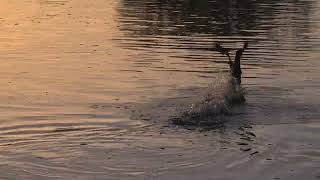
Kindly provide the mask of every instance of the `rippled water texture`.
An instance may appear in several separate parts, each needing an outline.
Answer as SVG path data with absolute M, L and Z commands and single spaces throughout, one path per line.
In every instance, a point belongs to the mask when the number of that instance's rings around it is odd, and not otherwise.
M 320 179 L 319 111 L 320 95 L 320 3 L 316 0 L 235 0 L 231 1 L 207 0 L 49 0 L 1 0 L 0 5 L 0 163 L 0 179 L 245 179 Z M 249 45 L 242 58 L 242 86 L 245 90 L 246 103 L 232 108 L 230 112 L 219 119 L 223 122 L 219 127 L 174 126 L 169 119 L 180 117 L 192 107 L 198 107 L 204 98 L 224 93 L 223 88 L 210 88 L 219 86 L 223 77 L 228 76 L 228 59 L 212 49 L 216 42 L 227 48 L 240 48 L 245 40 Z M 208 104 L 215 105 L 215 100 Z

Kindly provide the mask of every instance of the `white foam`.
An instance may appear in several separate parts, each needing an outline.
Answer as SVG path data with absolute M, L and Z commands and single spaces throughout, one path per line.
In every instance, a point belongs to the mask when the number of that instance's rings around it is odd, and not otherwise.
M 214 83 L 210 84 L 203 96 L 198 97 L 195 101 L 187 111 L 183 112 L 181 118 L 179 118 L 181 124 L 198 124 L 204 121 L 218 122 L 220 121 L 218 117 L 219 116 L 225 115 L 230 113 L 232 107 L 236 104 L 240 104 L 245 102 L 245 92 L 243 88 L 237 82 L 233 77 L 228 74 L 219 74 Z

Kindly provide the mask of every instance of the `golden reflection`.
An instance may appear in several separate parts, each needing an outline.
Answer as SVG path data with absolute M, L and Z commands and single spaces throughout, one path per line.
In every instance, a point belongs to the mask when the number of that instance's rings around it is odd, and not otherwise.
M 258 174 L 242 175 L 242 179 L 251 179 L 261 174 L 274 175 L 272 164 L 263 163 L 263 156 L 273 154 L 275 158 L 288 160 L 295 170 L 301 170 L 301 174 L 307 174 L 305 162 L 318 159 L 310 155 L 302 156 L 306 149 L 317 155 L 315 145 L 319 145 L 319 137 L 315 136 L 316 126 L 300 126 L 304 123 L 319 119 L 319 43 L 319 2 L 315 0 L 288 2 L 284 0 L 267 1 L 241 0 L 224 1 L 218 0 L 75 0 L 0 0 L 0 151 L 0 179 L 44 179 L 48 178 L 69 179 L 79 176 L 84 179 L 118 179 L 125 178 L 148 179 L 152 178 L 175 179 L 171 176 L 191 179 L 204 178 L 238 177 L 233 172 L 247 172 L 248 166 L 258 170 Z M 216 52 L 210 51 L 217 41 L 227 48 L 239 48 L 245 39 L 251 43 L 243 56 L 241 67 L 243 72 L 242 85 L 248 89 L 247 104 L 239 107 L 239 112 L 222 117 L 232 123 L 219 131 L 194 131 L 168 125 L 168 119 L 186 109 L 199 100 L 210 110 L 214 107 L 218 107 L 214 114 L 222 112 L 217 103 L 225 106 L 224 101 L 207 101 L 219 93 L 224 97 L 226 90 L 212 87 L 219 87 L 217 83 L 228 69 L 228 59 Z M 231 169 L 223 169 L 244 158 L 251 160 Z M 239 153 L 239 145 L 243 139 L 251 148 Z M 236 127 L 243 122 L 255 125 Z M 259 124 L 269 124 L 257 131 Z M 242 139 L 249 134 L 254 137 Z M 290 148 L 295 150 L 286 154 Z

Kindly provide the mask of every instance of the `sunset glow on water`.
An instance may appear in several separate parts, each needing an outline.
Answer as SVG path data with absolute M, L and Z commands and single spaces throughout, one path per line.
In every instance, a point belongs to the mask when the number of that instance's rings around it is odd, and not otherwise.
M 97 0 L 93 1 L 77 0 L 1 0 L 0 5 L 0 160 L 0 179 L 240 179 L 316 179 L 320 177 L 319 144 L 320 60 L 320 4 L 317 0 L 295 1 L 250 1 L 187 0 L 181 1 L 150 0 Z M 225 88 L 220 88 L 229 72 L 228 58 L 218 52 L 210 50 L 218 43 L 227 48 L 241 48 L 244 42 L 248 42 L 248 47 L 242 58 L 242 86 L 245 90 L 246 103 L 231 109 L 228 115 L 219 115 L 223 124 L 218 127 L 212 125 L 204 127 L 195 126 L 187 127 L 174 125 L 170 119 L 179 117 L 210 95 L 225 94 Z M 215 99 L 211 99 L 210 106 L 219 106 Z M 218 118 L 209 115 L 208 119 Z M 234 50 L 230 56 L 236 56 Z

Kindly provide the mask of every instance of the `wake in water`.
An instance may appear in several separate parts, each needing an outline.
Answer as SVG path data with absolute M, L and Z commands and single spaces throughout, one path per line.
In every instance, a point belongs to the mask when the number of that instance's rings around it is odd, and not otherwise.
M 231 60 L 229 52 L 231 49 L 227 48 L 223 48 L 220 44 L 216 44 L 215 50 L 228 57 L 230 69 L 230 75 L 224 76 L 219 77 L 217 81 L 209 86 L 208 91 L 203 98 L 193 104 L 190 109 L 182 113 L 181 117 L 172 119 L 175 124 L 188 125 L 220 125 L 224 123 L 221 116 L 226 115 L 231 113 L 231 109 L 234 105 L 244 103 L 245 101 L 245 92 L 241 85 L 241 73 L 242 75 L 240 59 L 243 53 L 248 46 L 248 42 L 245 42 L 242 48 L 241 48 L 236 51 L 236 55 L 234 61 Z
M 177 117 L 172 119 L 173 123 L 180 125 L 200 125 L 198 126 L 207 125 L 221 125 L 223 122 L 223 116 L 230 115 L 232 110 L 233 106 L 238 105 L 245 103 L 245 91 L 243 87 L 239 84 L 235 78 L 228 74 L 229 75 L 221 75 L 221 77 L 217 78 L 217 81 L 209 86 L 205 95 L 200 98 L 194 102 L 188 110 L 184 111 L 181 115 Z

